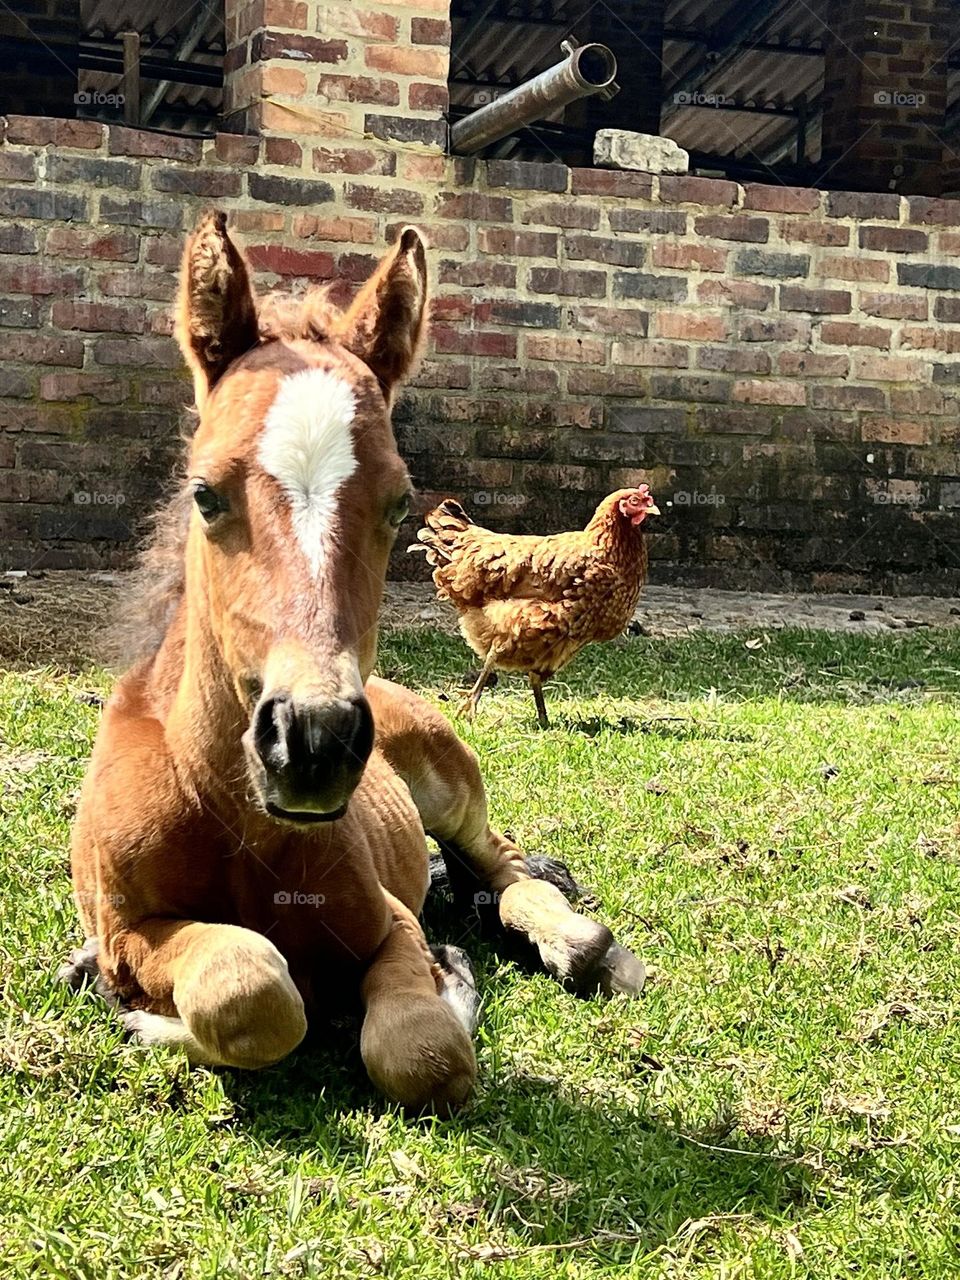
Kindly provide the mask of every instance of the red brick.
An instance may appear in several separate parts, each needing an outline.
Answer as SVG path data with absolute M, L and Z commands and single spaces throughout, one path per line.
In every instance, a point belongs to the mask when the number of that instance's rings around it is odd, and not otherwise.
M 892 335 L 889 330 L 881 327 L 858 324 L 850 322 L 836 322 L 824 321 L 821 326 L 820 331 L 821 341 L 828 345 L 845 346 L 870 346 L 878 349 L 889 350 Z
M 27 181 L 32 182 L 36 180 L 36 159 L 34 155 L 20 152 L 6 151 L 0 151 L 0 181 Z
M 848 384 L 843 385 L 825 386 L 814 386 L 812 390 L 811 403 L 814 408 L 820 408 L 858 411 L 883 409 L 885 405 L 885 393 L 881 388 L 872 386 L 861 386 Z
M 601 369 L 572 367 L 567 376 L 567 390 L 569 395 L 610 396 L 625 396 L 638 397 L 646 395 L 648 375 L 635 369 L 614 367 Z
M 425 17 L 412 17 L 411 22 L 411 39 L 413 44 L 428 44 L 446 46 L 450 45 L 451 35 L 451 25 L 448 20 Z
M 318 148 L 313 151 L 312 161 L 313 171 L 323 173 L 372 174 L 384 176 L 393 176 L 397 162 L 395 154 L 370 148 Z
M 480 367 L 479 376 L 479 387 L 484 390 L 505 390 L 521 392 L 527 395 L 541 395 L 559 392 L 560 384 L 557 370 L 523 368 L 515 366 L 489 366 Z
M 928 234 L 922 231 L 902 227 L 876 226 L 862 226 L 859 230 L 859 247 L 883 252 L 908 253 L 919 253 L 926 252 L 928 245 Z
M 728 280 L 706 280 L 700 283 L 697 290 L 698 301 L 712 305 L 725 305 L 764 310 L 773 302 L 775 294 L 773 287 L 749 282 Z
M 84 344 L 82 339 L 60 335 L 51 336 L 8 332 L 3 335 L 2 346 L 5 361 L 26 361 L 40 365 L 62 366 L 80 368 L 84 359 Z
M 99 374 L 76 372 L 44 374 L 40 381 L 40 398 L 46 401 L 68 401 L 88 397 L 107 404 L 121 404 L 128 398 L 129 390 L 126 381 L 111 374 Z
M 259 152 L 260 138 L 230 133 L 216 133 L 214 147 L 216 158 L 224 163 L 242 166 L 250 166 L 257 163 Z
M 433 349 L 438 353 L 515 358 L 517 353 L 517 340 L 515 334 L 507 334 L 488 331 L 460 330 L 444 325 L 433 325 L 432 338 Z
M 738 319 L 738 336 L 741 341 L 760 342 L 807 343 L 810 337 L 811 327 L 810 319 L 778 316 L 765 317 L 744 315 Z
M 757 404 L 801 406 L 806 404 L 806 385 L 786 380 L 766 379 L 756 380 L 738 380 L 734 382 L 732 390 L 732 399 L 742 403 Z
M 781 235 L 785 241 L 811 243 L 827 247 L 846 247 L 850 240 L 850 227 L 839 224 L 820 223 L 814 220 L 799 222 L 784 222 L 781 226 Z
M 938 247 L 940 252 L 945 255 L 954 256 L 960 255 L 960 233 L 943 231 L 938 234 Z
M 933 328 L 923 328 L 904 326 L 900 332 L 899 346 L 901 350 L 933 350 L 956 354 L 960 349 L 960 331 L 941 327 Z
M 199 162 L 202 155 L 202 143 L 199 139 L 152 132 L 115 125 L 109 125 L 107 133 L 109 154 L 164 158 L 185 162 Z
M 855 376 L 868 381 L 888 382 L 897 381 L 922 382 L 928 380 L 928 364 L 918 357 L 862 356 L 856 360 Z
M 575 304 L 567 307 L 568 324 L 571 329 L 606 334 L 638 336 L 646 336 L 649 324 L 649 314 L 645 311 L 623 308 L 613 308 L 586 306 Z
M 47 269 L 36 263 L 21 264 L 15 261 L 0 262 L 0 293 L 45 296 L 56 294 L 74 295 L 82 290 L 82 274 L 79 270 Z
M 654 266 L 684 270 L 695 269 L 713 272 L 722 272 L 726 268 L 727 250 L 699 244 L 678 243 L 666 241 L 654 243 L 652 251 L 652 261 Z
M 893 413 L 906 415 L 919 414 L 941 415 L 953 411 L 953 404 L 947 401 L 940 389 L 929 387 L 928 388 L 912 389 L 890 388 L 890 408 Z
M 812 213 L 818 210 L 822 193 L 816 189 L 782 186 L 771 186 L 752 184 L 745 184 L 744 189 L 744 198 L 742 207 L 747 210 L 755 210 L 785 213 Z
M 379 185 L 366 186 L 350 183 L 344 188 L 344 198 L 346 203 L 353 208 L 367 211 L 400 214 L 409 217 L 417 217 L 423 210 L 423 197 L 420 193 L 402 188 Z
M 345 0 L 341 7 L 320 8 L 318 29 L 322 34 L 366 37 L 382 41 L 396 41 L 399 29 L 399 19 L 385 13 L 369 10 L 358 10 L 349 0 Z
M 819 265 L 819 274 L 826 279 L 835 279 L 881 283 L 886 283 L 889 279 L 889 265 L 885 260 L 857 257 L 823 257 Z
M 674 312 L 660 312 L 654 317 L 658 337 L 691 341 L 724 341 L 728 335 L 728 322 L 725 316 L 717 315 Z
M 527 224 L 542 224 L 564 228 L 587 230 L 597 230 L 600 220 L 600 209 L 597 203 L 577 203 L 570 200 L 539 203 L 525 207 L 522 214 L 522 221 Z
M 273 273 L 279 275 L 328 280 L 334 276 L 334 259 L 330 253 L 292 249 L 281 245 L 272 244 L 247 246 L 246 256 L 255 270 Z
M 588 364 L 603 364 L 605 359 L 605 345 L 603 341 L 566 336 L 551 335 L 531 336 L 525 338 L 524 349 L 528 359 L 565 363 Z
M 533 293 L 594 298 L 603 297 L 606 292 L 607 280 L 605 273 L 597 271 L 553 268 L 549 267 L 533 267 L 529 270 L 528 287 Z
M 864 292 L 859 295 L 859 308 L 867 314 L 881 318 L 896 319 L 926 320 L 928 315 L 928 299 L 926 295 L 914 295 L 890 292 Z
M 467 288 L 493 288 L 516 289 L 516 267 L 510 264 L 486 260 L 471 262 L 457 262 L 449 260 L 441 260 L 439 267 L 439 283 L 444 284 L 452 284 Z
M 329 74 L 319 76 L 317 93 L 322 101 L 333 102 L 370 103 L 389 106 L 397 106 L 400 102 L 399 84 L 395 81 L 376 77 L 352 75 L 335 75 Z
M 449 92 L 445 84 L 416 82 L 409 85 L 408 96 L 408 104 L 411 110 L 445 112 L 449 107 Z
M 83 228 L 68 226 L 53 226 L 47 234 L 44 247 L 46 255 L 70 258 L 134 262 L 138 259 L 141 240 L 140 236 L 130 232 L 102 230 L 95 228 Z
M 702 215 L 695 218 L 694 225 L 695 232 L 699 236 L 737 242 L 766 243 L 769 237 L 769 223 L 767 219 L 741 216 Z
M 908 199 L 908 221 L 914 224 L 960 226 L 960 200 L 946 199 L 937 199 L 920 196 L 913 196 Z
M 368 67 L 401 75 L 421 76 L 445 82 L 448 74 L 448 57 L 443 51 L 427 48 L 415 48 L 392 44 L 368 45 L 364 50 L 364 60 Z
M 621 365 L 643 367 L 670 368 L 689 368 L 689 351 L 687 347 L 667 342 L 644 341 L 624 342 L 613 342 L 611 353 L 611 363 L 615 368 Z
M 836 355 L 803 351 L 782 351 L 777 358 L 777 368 L 779 373 L 788 376 L 815 377 L 846 377 L 849 371 L 850 363 L 849 356 L 840 354 Z
M 479 221 L 510 222 L 513 216 L 513 204 L 511 199 L 506 197 L 492 196 L 472 191 L 457 193 L 440 193 L 436 199 L 436 216 L 443 218 L 454 218 L 466 221 Z
M 308 14 L 308 6 L 300 0 L 264 0 L 263 24 L 269 27 L 289 28 L 303 31 L 307 30 Z
M 659 198 L 662 203 L 689 203 L 710 206 L 736 206 L 738 195 L 738 188 L 736 183 L 730 181 L 687 176 L 662 175 L 659 180 Z
M 59 147 L 92 150 L 100 149 L 104 136 L 104 126 L 97 121 L 74 120 L 27 116 L 11 114 L 6 117 L 6 142 L 42 146 L 52 144 Z
M 863 193 L 855 192 L 828 192 L 827 197 L 827 217 L 884 220 L 898 222 L 900 217 L 901 196 L 893 194 Z
M 547 232 L 517 231 L 508 228 L 492 227 L 479 227 L 478 232 L 478 245 L 481 252 L 496 255 L 545 257 L 555 260 L 558 252 L 558 238 L 556 234 Z
M 571 194 L 576 195 L 598 195 L 604 197 L 649 200 L 652 196 L 652 174 L 620 172 L 611 170 L 574 168 L 571 172 Z
M 805 311 L 813 313 L 848 314 L 851 309 L 851 294 L 847 291 L 809 289 L 798 286 L 781 285 L 780 290 L 780 305 L 782 310 L 791 311 Z
M 52 322 L 54 326 L 67 330 L 79 330 L 95 332 L 143 333 L 144 328 L 144 308 L 140 306 L 127 306 L 112 304 L 58 301 L 52 305 Z
M 751 347 L 740 347 L 730 348 L 707 346 L 699 349 L 697 353 L 697 367 L 705 370 L 725 372 L 769 374 L 772 368 L 772 362 L 769 353 L 762 349 Z
M 264 139 L 265 157 L 266 163 L 273 165 L 299 168 L 302 162 L 302 147 L 292 139 L 281 137 L 267 137 Z
M 344 217 L 319 218 L 314 215 L 299 215 L 293 219 L 293 234 L 301 239 L 362 244 L 372 244 L 377 238 L 377 223 L 375 219 L 350 218 Z
M 920 422 L 865 414 L 861 418 L 861 428 L 863 442 L 873 441 L 892 444 L 924 445 L 932 442 L 932 429 L 927 425 Z

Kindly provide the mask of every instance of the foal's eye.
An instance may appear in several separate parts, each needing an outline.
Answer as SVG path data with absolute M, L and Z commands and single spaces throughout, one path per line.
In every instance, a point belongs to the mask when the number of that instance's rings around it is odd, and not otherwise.
M 409 515 L 411 506 L 411 495 L 405 494 L 401 499 L 393 504 L 389 510 L 387 518 L 390 525 L 394 528 L 398 528 Z
M 225 499 L 210 486 L 202 482 L 198 482 L 193 488 L 194 500 L 198 509 L 205 520 L 210 521 L 220 513 L 226 510 L 228 505 Z

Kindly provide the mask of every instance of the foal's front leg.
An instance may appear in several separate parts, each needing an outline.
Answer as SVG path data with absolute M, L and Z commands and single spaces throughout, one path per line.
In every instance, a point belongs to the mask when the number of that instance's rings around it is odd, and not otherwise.
M 157 918 L 144 921 L 119 933 L 110 949 L 115 957 L 106 976 L 118 966 L 132 977 L 137 991 L 133 1001 L 141 1006 L 121 1015 L 128 1030 L 144 1043 L 183 1048 L 192 1063 L 256 1070 L 281 1060 L 299 1044 L 306 1031 L 305 1007 L 281 953 L 265 936 L 239 926 Z
M 360 988 L 366 1010 L 361 1033 L 361 1053 L 371 1081 L 390 1099 L 414 1110 L 429 1110 L 445 1117 L 464 1104 L 476 1080 L 476 1058 L 460 1002 L 446 999 L 444 977 L 431 952 L 415 915 L 384 889 L 392 917 L 389 933 L 375 954 Z

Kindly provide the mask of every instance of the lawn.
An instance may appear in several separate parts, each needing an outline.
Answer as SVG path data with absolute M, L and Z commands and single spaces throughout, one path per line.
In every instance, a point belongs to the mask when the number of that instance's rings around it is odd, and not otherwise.
M 0 1048 L 0 1269 L 6 1277 L 167 1278 L 298 1276 L 693 1277 L 937 1277 L 957 1275 L 960 1242 L 956 1168 L 960 1145 L 958 780 L 960 776 L 960 632 L 916 630 L 880 638 L 793 632 L 630 639 L 589 651 L 547 692 L 554 728 L 537 732 L 530 695 L 519 681 L 502 680 L 465 733 L 482 757 L 495 818 L 529 850 L 564 859 L 598 899 L 597 911 L 648 963 L 652 976 L 640 1001 L 577 1000 L 542 975 L 528 975 L 459 922 L 444 925 L 473 955 L 484 999 L 478 1040 L 480 1083 L 471 1106 L 453 1122 L 410 1121 L 381 1102 L 364 1080 L 349 1026 L 259 1076 L 188 1068 L 176 1055 L 128 1046 L 94 996 L 70 997 L 51 977 L 78 935 L 66 876 L 68 828 L 106 676 L 48 671 L 0 675 L 0 761 L 5 1022 Z M 469 656 L 458 640 L 422 631 L 386 635 L 379 668 L 451 706 Z

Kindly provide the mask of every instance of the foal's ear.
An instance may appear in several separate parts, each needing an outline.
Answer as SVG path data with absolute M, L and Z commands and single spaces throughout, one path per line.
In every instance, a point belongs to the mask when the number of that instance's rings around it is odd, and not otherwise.
M 389 401 L 394 390 L 412 371 L 426 327 L 427 297 L 427 269 L 424 243 L 417 228 L 407 227 L 401 231 L 396 243 L 364 286 L 347 312 L 337 335 L 341 343 L 365 362 L 378 378 Z
M 201 410 L 209 393 L 231 363 L 259 341 L 256 308 L 246 263 L 226 232 L 226 214 L 217 210 L 205 215 L 188 241 L 182 260 L 175 332 L 182 352 L 193 373 L 197 407 Z

